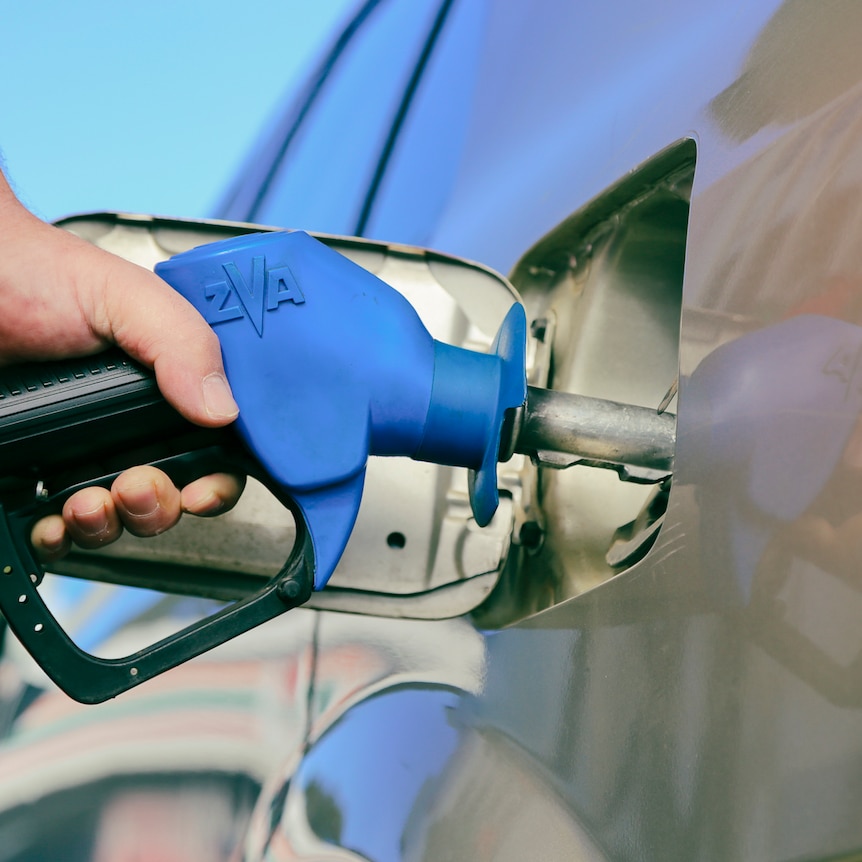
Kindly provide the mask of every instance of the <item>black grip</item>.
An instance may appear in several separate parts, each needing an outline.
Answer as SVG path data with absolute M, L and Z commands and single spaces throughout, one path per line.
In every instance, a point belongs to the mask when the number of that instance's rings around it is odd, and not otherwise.
M 0 476 L 4 481 L 14 477 L 40 477 L 84 463 L 102 463 L 114 455 L 195 430 L 161 396 L 152 373 L 117 350 L 86 358 L 22 365 L 0 369 Z

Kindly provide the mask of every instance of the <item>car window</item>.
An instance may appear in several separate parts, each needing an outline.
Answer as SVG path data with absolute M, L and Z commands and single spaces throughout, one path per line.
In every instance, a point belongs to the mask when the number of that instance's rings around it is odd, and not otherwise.
M 349 37 L 333 53 L 312 87 L 312 100 L 300 105 L 287 126 L 278 130 L 259 149 L 242 182 L 257 187 L 234 195 L 234 201 L 221 211 L 224 216 L 263 223 L 337 233 L 352 233 L 357 223 L 389 133 L 438 12 L 441 0 L 412 0 L 408 3 L 371 1 L 362 8 L 346 32 Z

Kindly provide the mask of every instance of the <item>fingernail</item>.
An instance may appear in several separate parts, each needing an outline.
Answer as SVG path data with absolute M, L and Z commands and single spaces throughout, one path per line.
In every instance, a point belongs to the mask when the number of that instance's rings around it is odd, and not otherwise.
M 233 419 L 238 415 L 239 409 L 231 394 L 230 388 L 225 377 L 217 372 L 213 372 L 203 379 L 202 383 L 205 407 L 210 417 L 214 419 Z
M 151 516 L 160 508 L 160 504 L 155 485 L 151 482 L 143 482 L 139 484 L 118 488 L 116 492 L 128 514 L 137 518 L 142 518 Z
M 31 540 L 40 559 L 44 562 L 52 562 L 65 555 L 69 548 L 71 541 L 65 529 L 63 519 L 58 516 L 49 516 L 40 523 L 37 536 L 37 530 L 34 530 Z
M 44 543 L 34 548 L 38 559 L 44 563 L 54 563 L 66 556 L 71 548 L 71 540 L 68 536 L 58 542 L 50 544 Z
M 217 514 L 223 510 L 225 503 L 217 494 L 212 491 L 195 494 L 189 494 L 183 499 L 183 504 L 184 511 L 200 516 L 213 515 Z
M 90 538 L 96 538 L 107 534 L 109 530 L 109 525 L 107 521 L 105 504 L 101 503 L 94 508 L 86 511 L 73 511 L 72 515 L 76 525 L 81 534 Z

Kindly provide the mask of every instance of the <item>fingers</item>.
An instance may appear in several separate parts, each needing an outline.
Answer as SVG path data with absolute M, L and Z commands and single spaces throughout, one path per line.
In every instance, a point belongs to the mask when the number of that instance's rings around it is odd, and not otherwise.
M 71 540 L 84 548 L 96 548 L 114 541 L 123 532 L 118 514 L 108 491 L 97 486 L 80 490 L 68 500 L 63 508 L 62 519 Z
M 124 529 L 136 536 L 143 537 L 158 535 L 176 524 L 183 512 L 201 516 L 213 516 L 229 510 L 236 504 L 244 488 L 245 478 L 228 474 L 215 474 L 192 482 L 180 492 L 163 472 L 152 467 L 143 466 L 129 469 L 116 478 L 110 490 L 98 487 L 89 487 L 77 492 L 66 501 L 61 515 L 48 516 L 37 523 L 31 533 L 31 542 L 40 560 L 47 563 L 56 561 L 68 553 L 72 543 L 86 549 L 95 549 L 111 543 L 120 537 Z
M 50 563 L 60 559 L 67 554 L 71 547 L 72 541 L 61 515 L 51 515 L 39 521 L 33 528 L 31 534 L 31 543 L 39 559 L 45 563 Z
M 183 488 L 181 495 L 182 510 L 196 516 L 209 517 L 217 515 L 229 510 L 237 503 L 245 485 L 245 477 L 229 474 L 213 474 L 191 483 Z
M 180 492 L 163 472 L 149 466 L 129 468 L 113 482 L 110 494 L 119 520 L 132 535 L 144 537 L 158 535 L 176 524 L 182 513 Z M 78 540 L 73 532 L 73 540 Z
M 115 480 L 110 491 L 97 487 L 86 488 L 71 496 L 63 506 L 62 519 L 70 539 L 81 548 L 94 549 L 115 541 L 122 533 L 124 527 L 135 536 L 153 536 L 165 531 L 176 523 L 181 515 L 180 494 L 164 473 L 151 467 L 135 467 L 123 473 Z

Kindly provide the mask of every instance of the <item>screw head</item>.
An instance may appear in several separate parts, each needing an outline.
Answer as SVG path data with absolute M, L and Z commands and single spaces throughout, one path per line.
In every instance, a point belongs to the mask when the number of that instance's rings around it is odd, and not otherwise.
M 291 602 L 297 601 L 302 591 L 302 585 L 296 580 L 291 578 L 281 583 L 278 589 L 280 597 L 284 600 Z

